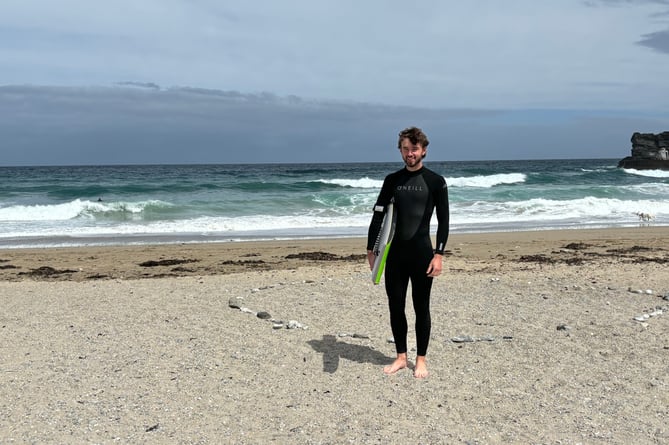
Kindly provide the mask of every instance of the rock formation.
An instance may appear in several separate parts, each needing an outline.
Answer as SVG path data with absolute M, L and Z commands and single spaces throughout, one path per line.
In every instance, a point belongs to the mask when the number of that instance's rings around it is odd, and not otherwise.
M 669 170 L 669 130 L 658 134 L 634 132 L 631 139 L 632 145 L 631 155 L 619 161 L 618 166 L 622 168 L 645 169 L 656 169 Z

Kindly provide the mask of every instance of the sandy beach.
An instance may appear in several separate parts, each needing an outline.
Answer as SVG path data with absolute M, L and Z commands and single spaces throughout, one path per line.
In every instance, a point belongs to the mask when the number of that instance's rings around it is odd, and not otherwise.
M 365 259 L 363 239 L 345 239 L 138 246 L 0 250 L 0 443 L 335 444 L 349 443 L 494 444 L 669 444 L 669 227 L 640 226 L 626 229 L 548 231 L 450 235 L 443 275 L 435 280 L 432 295 L 432 333 L 428 359 L 431 375 L 426 380 L 413 379 L 411 369 L 386 377 L 381 368 L 394 358 L 384 287 L 372 285 Z M 412 326 L 408 345 L 415 346 Z

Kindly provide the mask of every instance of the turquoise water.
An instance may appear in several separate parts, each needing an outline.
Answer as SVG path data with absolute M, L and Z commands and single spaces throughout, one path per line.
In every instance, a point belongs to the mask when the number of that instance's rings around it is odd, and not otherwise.
M 354 164 L 145 165 L 137 166 L 11 167 L 0 168 L 0 247 L 10 247 L 171 242 L 194 242 L 323 237 L 365 236 L 371 215 L 371 210 L 385 175 L 402 167 L 400 163 L 362 163 Z M 594 160 L 558 160 L 453 162 L 426 162 L 427 166 L 444 176 L 449 186 L 452 232 L 475 232 L 635 226 L 640 224 L 635 212 L 654 213 L 654 225 L 669 225 L 669 172 L 616 169 L 617 160 L 598 159 Z

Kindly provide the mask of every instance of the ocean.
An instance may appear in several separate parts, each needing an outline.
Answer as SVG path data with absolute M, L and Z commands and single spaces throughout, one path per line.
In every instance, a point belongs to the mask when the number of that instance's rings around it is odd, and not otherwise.
M 373 205 L 386 174 L 403 167 L 401 163 L 344 163 L 337 164 L 161 165 L 22 167 L 0 167 L 0 248 L 239 241 L 366 236 Z M 583 159 L 579 160 L 554 160 L 426 162 L 426 166 L 445 177 L 449 188 L 452 233 L 623 227 L 669 224 L 669 171 L 642 171 L 618 169 L 616 159 Z M 641 222 L 635 212 L 653 213 L 655 219 L 648 223 Z

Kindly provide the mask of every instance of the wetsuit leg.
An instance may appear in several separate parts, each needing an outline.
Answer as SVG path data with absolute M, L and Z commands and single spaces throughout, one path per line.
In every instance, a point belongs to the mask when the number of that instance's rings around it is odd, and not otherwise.
M 410 275 L 409 264 L 403 260 L 406 258 L 405 251 L 401 247 L 400 243 L 393 243 L 387 259 L 384 275 L 385 279 L 385 287 L 389 304 L 390 322 L 396 348 L 396 352 L 399 354 L 407 352 L 407 336 L 408 326 L 405 312 L 406 296 Z
M 417 344 L 417 355 L 421 356 L 425 356 L 427 352 L 431 331 L 430 301 L 430 297 L 433 278 L 427 276 L 427 269 L 433 256 L 432 247 L 428 239 L 424 242 L 416 246 L 418 251 L 414 253 L 417 259 L 414 263 L 415 267 L 412 270 L 411 277 L 412 299 L 416 320 L 415 325 Z
M 407 353 L 407 337 L 408 325 L 405 311 L 407 290 L 410 281 L 412 288 L 412 299 L 416 317 L 416 325 L 417 351 L 418 355 L 426 355 L 431 330 L 430 305 L 430 295 L 433 278 L 427 276 L 426 272 L 433 255 L 430 241 L 428 237 L 424 240 L 414 240 L 410 242 L 403 242 L 393 243 L 387 260 L 385 274 L 385 285 L 389 303 L 391 329 L 393 333 L 397 353 Z

